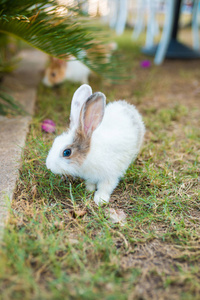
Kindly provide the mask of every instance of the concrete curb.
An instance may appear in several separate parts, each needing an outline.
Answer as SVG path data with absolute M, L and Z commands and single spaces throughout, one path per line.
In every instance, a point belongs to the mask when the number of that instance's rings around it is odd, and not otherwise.
M 9 214 L 9 209 L 12 200 L 16 182 L 18 178 L 21 161 L 21 156 L 26 139 L 27 134 L 29 129 L 29 125 L 32 118 L 31 116 L 34 111 L 34 107 L 37 94 L 37 86 L 41 79 L 41 72 L 44 68 L 46 60 L 46 55 L 36 50 L 25 50 L 19 53 L 21 59 L 19 67 L 16 71 L 6 77 L 3 83 L 4 87 L 6 87 L 9 94 L 13 95 L 15 99 L 21 103 L 25 108 L 29 115 L 25 116 L 17 116 L 11 118 L 0 116 L 0 241 L 2 241 L 5 224 Z

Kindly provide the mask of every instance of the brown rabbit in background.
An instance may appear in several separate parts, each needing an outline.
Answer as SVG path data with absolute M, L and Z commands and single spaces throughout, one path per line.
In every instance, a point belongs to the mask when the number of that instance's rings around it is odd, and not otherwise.
M 54 57 L 50 57 L 50 62 L 48 67 L 46 68 L 45 73 L 43 80 L 43 84 L 47 86 L 52 87 L 61 83 L 67 80 L 74 82 L 78 82 L 83 84 L 87 84 L 90 73 L 91 75 L 91 70 L 85 65 L 81 61 L 77 60 L 74 56 L 70 55 L 64 60 L 62 60 Z M 114 42 L 103 45 L 96 44 L 93 48 L 81 52 L 83 55 L 87 55 L 89 59 L 95 56 L 101 58 L 103 62 L 108 62 L 111 55 L 113 51 L 117 49 L 117 44 Z

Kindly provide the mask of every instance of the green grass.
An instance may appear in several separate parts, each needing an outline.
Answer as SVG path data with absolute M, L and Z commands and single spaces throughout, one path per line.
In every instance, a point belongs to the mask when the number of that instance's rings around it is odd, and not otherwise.
M 108 101 L 125 98 L 136 105 L 144 117 L 147 130 L 143 148 L 136 162 L 132 164 L 111 197 L 108 207 L 122 209 L 127 215 L 127 223 L 123 226 L 111 223 L 105 213 L 106 207 L 97 208 L 90 193 L 86 192 L 84 182 L 78 179 L 70 179 L 67 183 L 46 169 L 45 160 L 54 137 L 67 128 L 71 98 L 78 85 L 67 82 L 56 89 L 49 89 L 40 85 L 35 117 L 32 122 L 24 151 L 23 162 L 10 214 L 10 219 L 6 229 L 2 246 L 0 250 L 0 299 L 108 299 L 199 299 L 200 287 L 200 256 L 199 245 L 200 227 L 199 150 L 200 146 L 198 100 L 191 92 L 189 102 L 183 91 L 194 79 L 198 81 L 195 64 L 189 69 L 183 63 L 166 68 L 172 62 L 167 62 L 160 68 L 140 69 L 140 60 L 145 59 L 139 51 L 139 46 L 130 40 L 131 32 L 126 32 L 126 36 L 118 38 L 119 50 L 130 63 L 126 73 L 134 76 L 117 86 L 102 80 L 93 75 L 90 82 L 94 90 L 100 90 L 106 94 Z M 41 131 L 41 121 L 46 118 L 54 119 L 57 126 L 56 134 L 47 134 Z M 178 79 L 181 90 L 168 95 Z M 73 211 L 87 211 L 83 217 L 75 217 Z M 178 77 L 179 72 L 185 72 L 186 76 Z M 187 71 L 192 76 L 188 80 Z

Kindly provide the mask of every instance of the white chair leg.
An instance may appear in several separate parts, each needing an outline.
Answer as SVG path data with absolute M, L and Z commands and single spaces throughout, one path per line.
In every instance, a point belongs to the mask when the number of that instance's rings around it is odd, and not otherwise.
M 161 40 L 158 46 L 154 60 L 154 62 L 156 65 L 160 65 L 163 61 L 165 57 L 167 49 L 169 45 L 170 40 L 174 21 L 174 13 L 175 9 L 176 1 L 172 0 L 168 0 L 167 5 L 167 11 L 166 13 L 164 27 L 162 35 Z
M 88 1 L 84 1 L 82 4 L 82 10 L 84 13 L 88 13 L 89 5 Z
M 156 19 L 156 5 L 155 0 L 148 0 L 148 14 L 147 27 L 146 38 L 145 47 L 148 48 L 152 47 L 154 43 L 154 37 L 158 32 L 158 25 Z
M 136 20 L 133 32 L 132 37 L 134 40 L 138 39 L 139 36 L 144 29 L 145 27 L 145 16 L 146 4 L 146 0 L 138 0 L 137 3 L 137 13 Z
M 117 35 L 121 35 L 124 31 L 126 23 L 127 16 L 128 12 L 128 1 L 126 0 L 119 0 L 118 19 L 117 18 L 116 31 Z
M 200 14 L 200 9 L 199 4 L 200 6 L 200 1 L 198 0 L 194 0 L 193 8 L 192 23 L 192 27 L 193 43 L 193 47 L 195 50 L 199 50 L 200 48 L 199 33 L 200 35 L 199 31 L 198 18 L 198 14 Z
M 110 13 L 109 24 L 110 28 L 114 29 L 116 25 L 118 12 L 118 0 L 109 0 L 109 4 L 108 4 L 110 9 Z

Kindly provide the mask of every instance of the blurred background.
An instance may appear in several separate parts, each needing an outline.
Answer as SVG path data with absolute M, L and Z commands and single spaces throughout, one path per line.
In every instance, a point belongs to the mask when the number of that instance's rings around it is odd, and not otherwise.
M 138 47 L 133 48 L 133 51 L 139 51 L 148 57 L 152 57 L 152 63 L 156 65 L 161 65 L 166 58 L 179 59 L 200 59 L 200 0 L 98 0 L 86 0 L 82 1 L 76 0 L 21 0 L 20 2 L 14 1 L 10 4 L 9 0 L 0 0 L 0 78 L 3 79 L 5 73 L 11 72 L 16 68 L 18 60 L 16 57 L 17 52 L 25 47 L 34 47 L 44 52 L 48 55 L 62 59 L 66 59 L 68 55 L 71 55 L 85 64 L 94 72 L 105 78 L 113 80 L 121 80 L 124 75 L 124 66 L 129 63 L 127 55 L 121 55 L 120 51 L 116 51 L 115 55 L 111 55 L 109 61 L 98 51 L 90 51 L 90 55 L 87 54 L 88 49 L 94 49 L 95 45 L 102 45 L 106 43 L 116 41 L 116 49 L 123 38 L 130 47 L 134 41 Z M 5 94 L 1 93 L 1 98 L 8 103 Z M 149 62 L 144 62 L 144 66 L 148 67 Z M 135 72 L 128 74 L 132 76 Z

